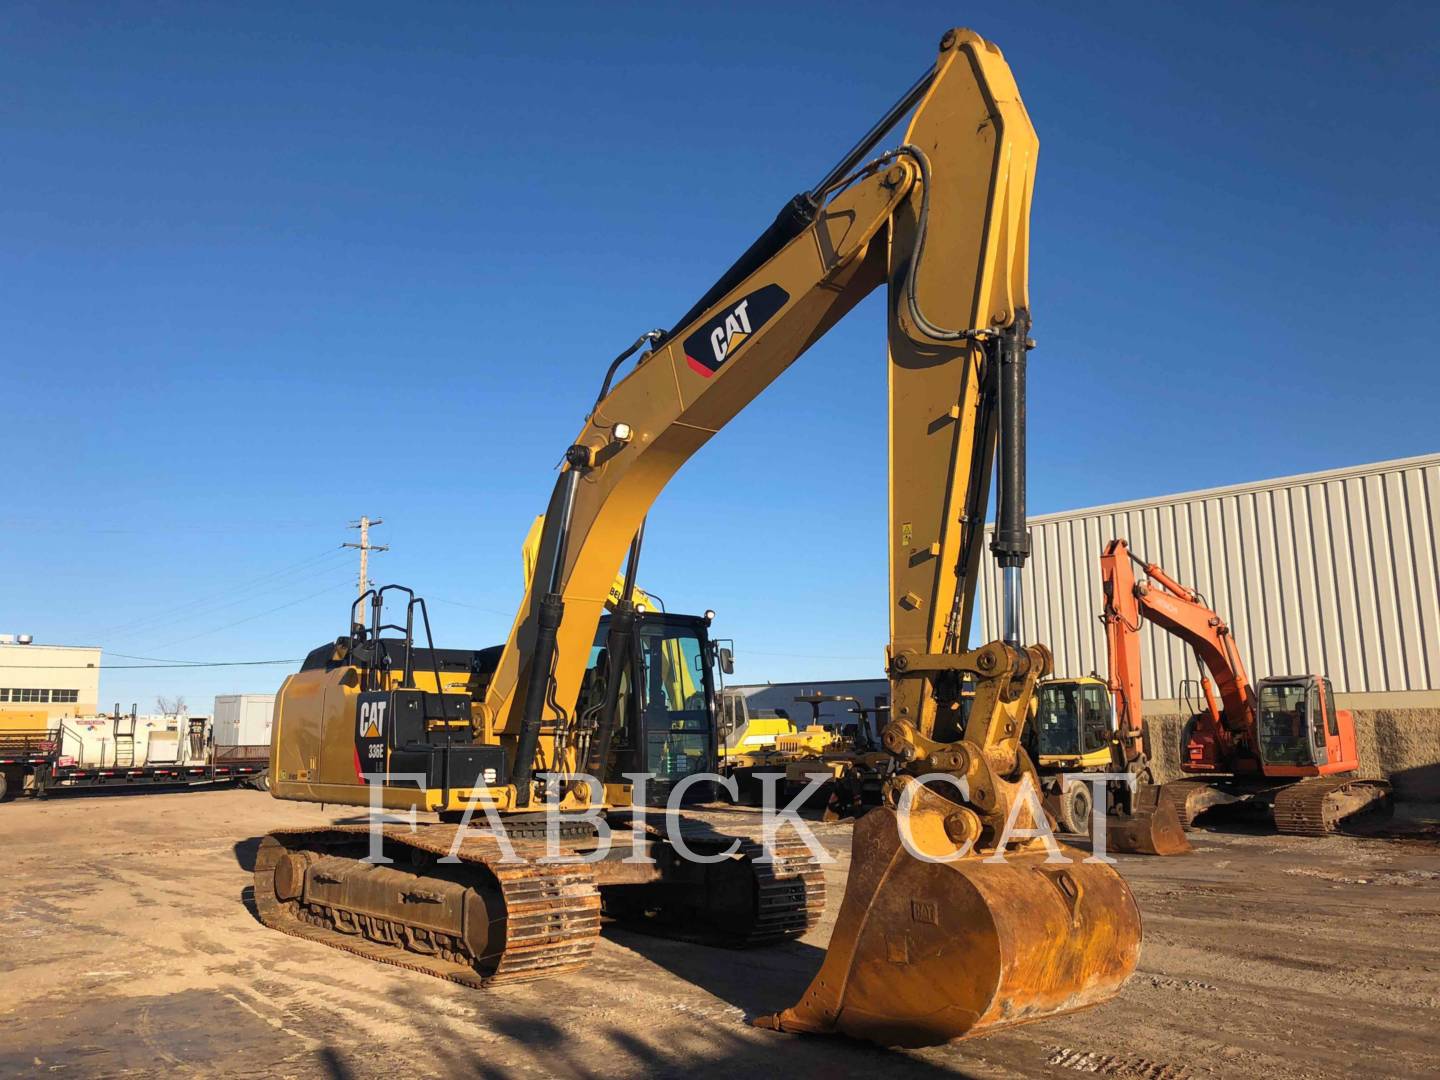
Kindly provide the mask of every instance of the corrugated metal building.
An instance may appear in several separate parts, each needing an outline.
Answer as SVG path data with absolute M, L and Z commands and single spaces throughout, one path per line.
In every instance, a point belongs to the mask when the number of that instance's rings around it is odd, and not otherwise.
M 1232 627 L 1251 677 L 1310 672 L 1329 674 L 1342 706 L 1401 709 L 1440 707 L 1440 454 L 1436 454 L 1033 517 L 1033 554 L 1026 573 L 1025 636 L 1053 648 L 1058 674 L 1105 673 L 1099 556 L 1106 541 L 1127 538 L 1132 550 L 1198 590 Z M 1176 638 L 1147 626 L 1143 648 L 1146 699 L 1171 701 L 1182 696 L 1182 681 L 1198 678 L 1197 661 Z M 992 564 L 981 580 L 984 640 L 998 636 L 1000 579 Z

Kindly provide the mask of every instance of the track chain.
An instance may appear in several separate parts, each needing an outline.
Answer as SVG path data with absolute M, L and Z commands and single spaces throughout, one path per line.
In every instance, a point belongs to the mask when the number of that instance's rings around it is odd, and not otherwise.
M 1388 795 L 1389 785 L 1381 781 L 1358 780 L 1353 777 L 1332 778 L 1309 778 L 1284 788 L 1276 793 L 1273 804 L 1273 814 L 1277 831 L 1283 834 L 1324 836 L 1338 831 L 1341 821 L 1338 805 L 1331 797 L 1353 788 L 1380 788 Z
M 751 947 L 770 944 L 799 937 L 817 924 L 824 910 L 826 893 L 823 868 L 808 847 L 801 841 L 777 842 L 774 846 L 774 862 L 766 863 L 756 861 L 764 852 L 763 844 L 752 837 L 742 838 L 738 853 L 750 863 L 757 880 L 757 918 L 754 926 L 744 940 L 736 943 L 736 947 Z
M 1160 787 L 1159 799 L 1169 804 L 1175 812 L 1182 828 L 1189 830 L 1192 826 L 1193 816 L 1189 804 L 1192 796 L 1210 788 L 1210 782 L 1203 780 L 1178 780 L 1165 783 Z
M 690 921 L 683 925 L 662 921 L 620 919 L 626 925 L 646 934 L 725 948 L 747 948 L 771 945 L 800 937 L 818 923 L 825 908 L 826 890 L 823 867 L 807 845 L 792 833 L 775 837 L 772 862 L 759 861 L 765 853 L 763 838 L 757 831 L 718 830 L 705 823 L 681 822 L 681 839 L 696 853 L 717 854 L 735 844 L 734 856 L 748 865 L 755 879 L 753 919 L 740 935 L 712 923 Z M 664 834 L 649 826 L 650 834 L 660 840 Z
M 297 902 L 281 902 L 274 893 L 274 866 L 286 850 L 344 848 L 368 843 L 369 825 L 279 831 L 263 838 L 255 865 L 255 901 L 259 918 L 265 925 L 296 937 L 318 942 L 373 960 L 424 973 L 476 988 L 531 981 L 580 969 L 589 960 L 600 930 L 600 899 L 590 867 L 582 864 L 543 864 L 535 861 L 546 853 L 544 846 L 523 841 L 513 842 L 514 852 L 526 861 L 510 863 L 497 839 L 491 836 L 467 836 L 456 853 L 461 862 L 482 866 L 498 883 L 506 908 L 506 942 L 497 964 L 486 972 L 472 965 L 429 956 L 304 921 L 305 911 Z M 450 826 L 420 826 L 413 834 L 405 826 L 386 827 L 385 840 L 438 856 L 449 855 L 455 832 Z

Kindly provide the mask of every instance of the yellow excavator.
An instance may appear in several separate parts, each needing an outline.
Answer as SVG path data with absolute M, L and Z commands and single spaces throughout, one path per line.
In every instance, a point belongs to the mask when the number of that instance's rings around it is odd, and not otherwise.
M 683 730 L 690 702 L 673 700 L 656 663 L 634 664 L 634 586 L 647 511 L 676 470 L 864 297 L 886 285 L 889 377 L 889 716 L 881 741 L 897 763 L 881 804 L 856 821 L 846 892 L 821 970 L 796 1005 L 754 1023 L 786 1031 L 839 1032 L 889 1045 L 925 1046 L 1092 1006 L 1114 998 L 1138 961 L 1141 919 L 1130 891 L 1113 866 L 1052 843 L 1035 792 L 1035 769 L 1019 743 L 1036 683 L 1052 666 L 1044 646 L 1020 644 L 1020 585 L 1029 543 L 1024 507 L 1025 368 L 1029 342 L 1028 228 L 1038 140 L 1000 49 L 967 29 L 944 34 L 935 63 L 823 178 L 796 198 L 671 329 L 646 333 L 611 363 L 580 433 L 566 451 L 544 520 L 534 573 L 504 646 L 473 651 L 435 649 L 422 600 L 403 590 L 370 596 L 370 621 L 311 654 L 276 699 L 271 794 L 282 799 L 436 812 L 441 821 L 384 827 L 380 863 L 366 860 L 374 839 L 362 825 L 275 831 L 264 839 L 256 860 L 256 906 L 263 922 L 291 934 L 470 985 L 491 987 L 575 970 L 591 953 L 602 913 L 661 932 L 726 945 L 759 945 L 794 937 L 813 925 L 824 897 L 819 864 L 803 842 L 685 824 L 677 834 L 625 817 L 644 775 L 615 768 L 619 719 Z M 972 649 L 968 640 L 992 469 L 997 479 L 994 555 L 1005 570 L 1004 638 Z M 529 831 L 545 803 L 600 816 L 624 840 L 601 859 L 597 827 L 575 820 L 556 862 Z M 445 822 L 479 802 L 509 828 L 460 829 Z M 596 632 L 621 563 L 626 586 L 608 617 L 604 665 L 596 661 Z M 707 692 L 715 692 L 698 640 L 679 640 Z M 404 621 L 386 624 L 382 604 L 399 597 Z M 962 715 L 959 688 L 968 681 L 975 698 Z M 909 117 L 897 146 L 879 147 Z
M 1192 850 L 1175 809 L 1161 799 L 1150 765 L 1148 737 L 1141 718 L 1126 711 L 1121 717 L 1112 705 L 1109 685 L 1097 676 L 1047 679 L 1037 685 L 1034 711 L 1026 742 L 1040 777 L 1045 808 L 1068 833 L 1090 835 L 1097 789 L 1104 797 L 1099 809 L 1106 817 L 1107 846 L 1110 850 L 1163 856 L 1189 854 Z M 1089 779 L 1105 773 L 1106 781 L 1099 785 Z

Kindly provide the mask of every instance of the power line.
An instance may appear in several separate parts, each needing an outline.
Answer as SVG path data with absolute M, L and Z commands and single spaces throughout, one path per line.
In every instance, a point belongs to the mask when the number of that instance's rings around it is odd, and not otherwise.
M 236 591 L 244 591 L 271 580 L 285 576 L 339 554 L 339 547 L 330 547 L 321 552 L 246 580 L 232 584 L 216 592 L 193 598 L 183 603 L 105 628 L 101 633 L 110 633 L 142 623 L 169 616 L 174 613 L 209 604 L 213 601 L 233 595 Z
M 867 661 L 872 661 L 877 658 L 873 656 L 852 656 L 817 654 L 800 654 L 785 652 L 767 652 L 746 647 L 743 652 L 747 655 L 824 660 Z
M 25 665 L 24 670 L 126 670 L 167 668 L 178 669 L 195 669 L 245 666 L 294 665 L 302 662 L 303 658 L 291 659 L 248 661 L 184 662 L 114 665 L 116 664 L 80 665 Z M 4 671 L 6 667 L 0 665 L 0 671 Z
M 172 658 L 160 658 L 105 651 L 110 655 L 132 660 L 151 662 L 159 664 L 186 666 L 221 666 L 234 664 L 284 662 L 286 661 L 203 661 L 183 660 Z
M 199 609 L 204 609 L 214 601 L 231 596 L 238 590 L 248 592 L 255 586 L 286 576 L 304 568 L 310 567 L 340 553 L 339 547 L 331 547 L 322 552 L 239 583 L 233 584 L 219 591 L 143 616 L 125 621 L 100 630 L 98 636 L 108 636 L 146 624 L 167 619 L 182 619 L 191 617 Z M 191 613 L 182 615 L 181 611 Z M 230 603 L 222 606 L 234 606 Z
M 158 648 L 166 648 L 238 626 L 291 607 L 333 591 L 346 583 L 337 583 L 326 588 L 239 620 L 192 635 L 162 644 Z
M 279 594 L 293 594 L 295 588 L 321 579 L 325 573 L 337 568 L 337 563 L 324 563 L 298 575 L 292 570 L 288 576 L 289 580 L 277 581 L 265 587 L 247 590 L 246 594 L 234 600 L 184 613 L 151 621 L 150 626 L 139 626 L 127 632 L 108 636 L 112 641 L 117 635 L 120 640 L 151 639 L 158 633 L 171 633 L 177 624 L 211 617 L 229 609 L 248 606 L 258 598 L 266 598 Z
M 502 616 L 513 616 L 515 611 L 508 611 L 431 596 L 427 596 L 427 600 L 439 603 Z

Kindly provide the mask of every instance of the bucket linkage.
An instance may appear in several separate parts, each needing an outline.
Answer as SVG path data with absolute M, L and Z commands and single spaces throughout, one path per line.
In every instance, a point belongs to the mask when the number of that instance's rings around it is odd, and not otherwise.
M 905 765 L 886 785 L 885 804 L 860 817 L 853 832 L 853 858 L 837 922 L 820 970 L 795 1006 L 753 1020 L 757 1026 L 790 1032 L 839 1033 L 891 1046 L 922 1047 L 1101 1004 L 1116 996 L 1138 962 L 1142 922 L 1133 895 L 1112 864 L 1055 842 L 1041 808 L 1034 767 L 1018 743 L 1035 680 L 1049 670 L 1049 654 L 1039 645 L 1022 650 L 996 642 L 957 656 L 907 658 L 900 670 L 924 670 L 927 662 L 969 672 L 979 684 L 961 740 L 941 744 L 907 722 L 906 702 L 900 694 L 884 742 Z

